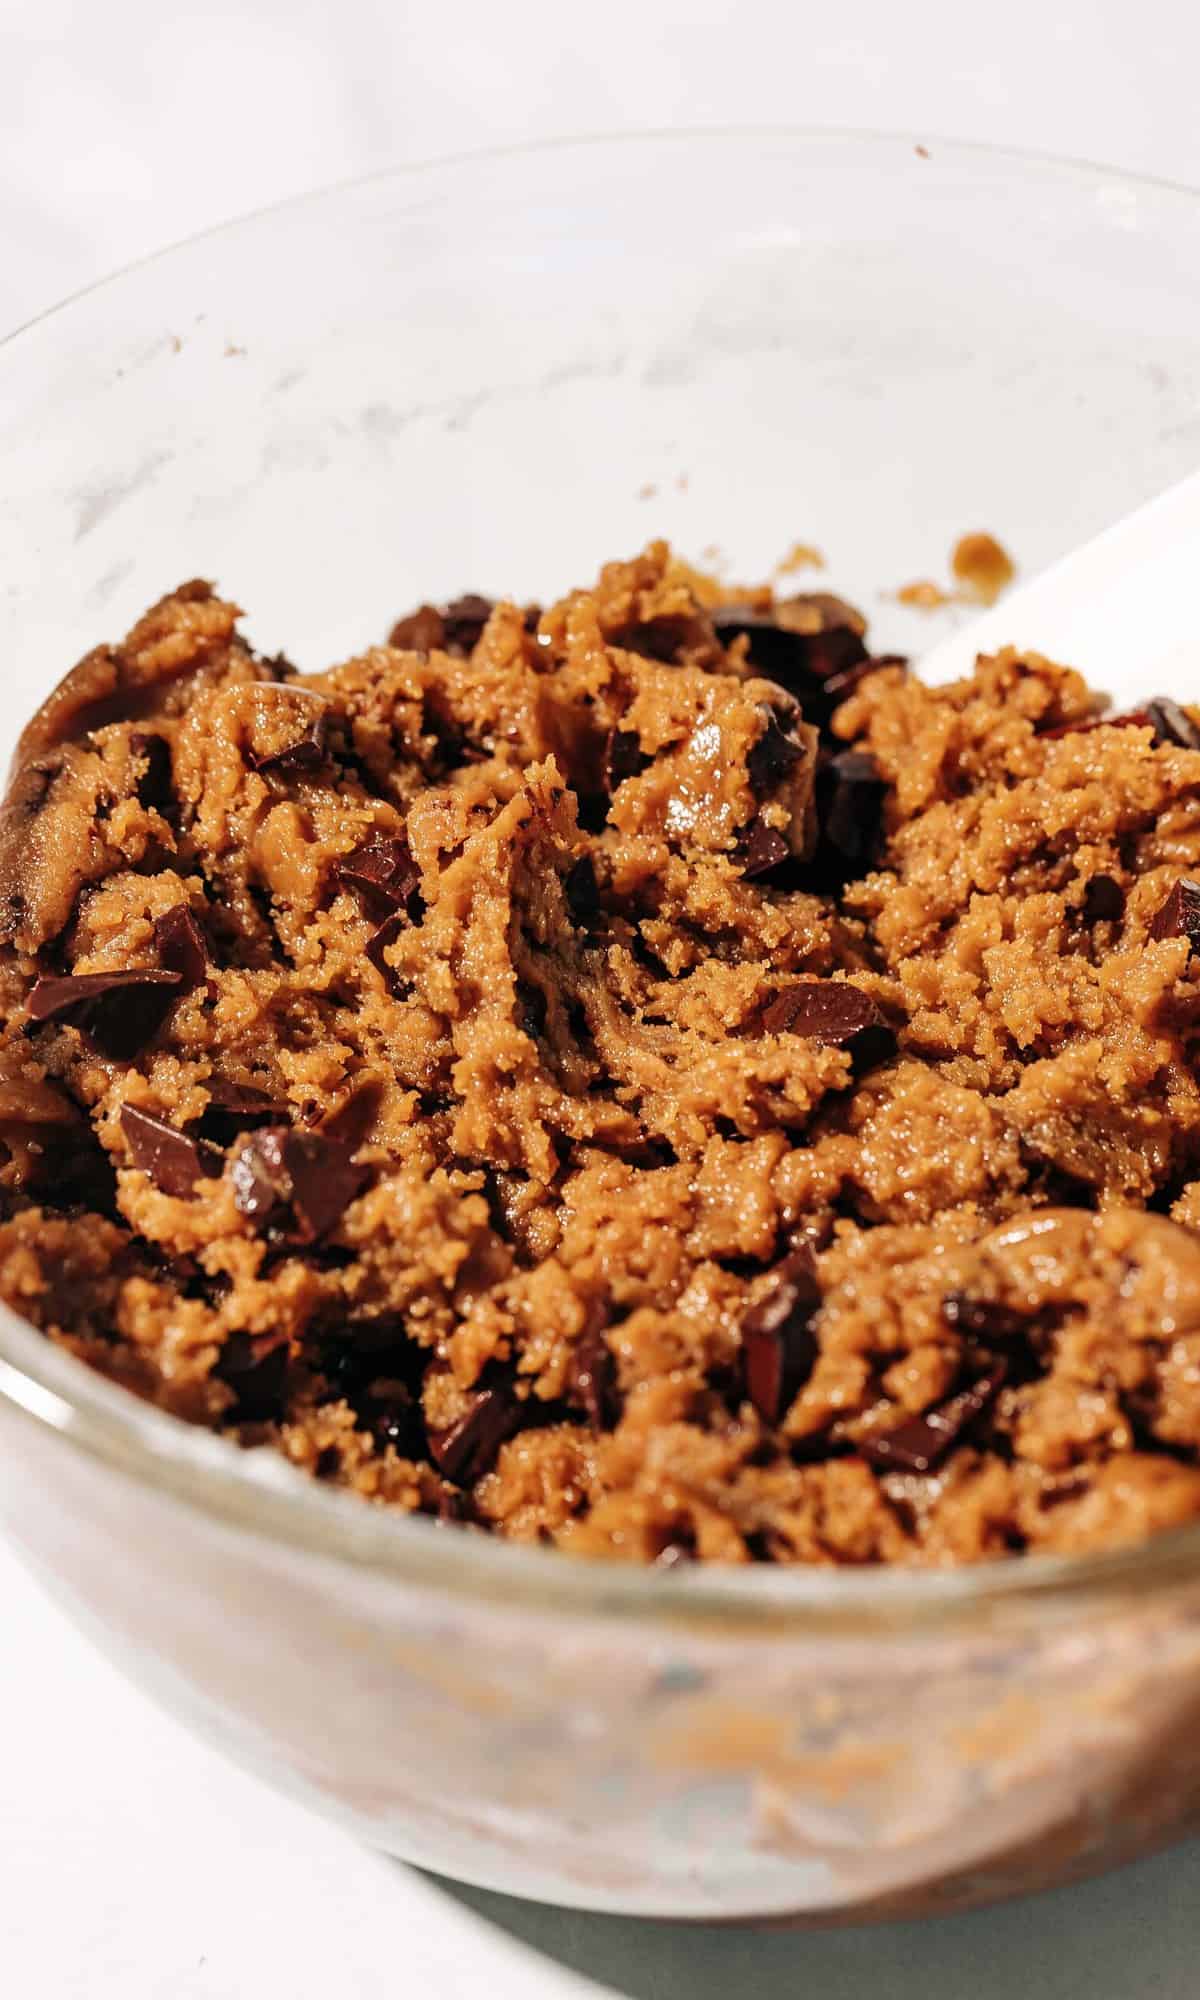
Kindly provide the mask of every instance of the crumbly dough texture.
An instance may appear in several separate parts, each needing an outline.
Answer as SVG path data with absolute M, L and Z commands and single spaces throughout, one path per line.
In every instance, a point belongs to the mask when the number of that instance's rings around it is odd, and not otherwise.
M 377 1502 L 581 1554 L 658 1561 L 940 1564 L 1119 1543 L 1200 1515 L 1200 888 L 1200 729 L 1169 702 L 1105 723 L 1079 675 L 1036 656 L 1002 652 L 947 689 L 867 656 L 861 620 L 834 599 L 723 591 L 655 545 L 547 610 L 472 600 L 402 619 L 390 642 L 316 678 L 254 655 L 207 584 L 187 584 L 72 672 L 24 733 L 0 827 L 0 1295 L 62 1345 L 144 1398 Z

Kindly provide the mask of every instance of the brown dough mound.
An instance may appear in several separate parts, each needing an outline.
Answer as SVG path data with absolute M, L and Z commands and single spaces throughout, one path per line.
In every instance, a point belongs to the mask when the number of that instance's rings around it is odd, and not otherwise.
M 1200 727 L 1170 701 L 1104 722 L 1080 677 L 1033 655 L 983 658 L 970 681 L 934 691 L 867 651 L 862 620 L 832 597 L 725 593 L 656 546 L 545 612 L 471 598 L 403 618 L 388 643 L 318 678 L 254 657 L 209 586 L 189 583 L 71 673 L 24 733 L 0 828 L 0 1295 L 54 1339 L 143 1397 L 376 1500 L 583 1553 L 653 1560 L 941 1563 L 1115 1544 L 1200 1515 L 1200 886 Z

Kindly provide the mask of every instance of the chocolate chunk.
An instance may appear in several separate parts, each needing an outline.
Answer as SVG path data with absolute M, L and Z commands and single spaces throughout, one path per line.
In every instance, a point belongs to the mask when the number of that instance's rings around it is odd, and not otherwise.
M 402 836 L 393 838 L 375 838 L 360 846 L 338 862 L 337 873 L 340 880 L 361 892 L 366 900 L 380 912 L 402 908 L 420 884 L 420 873 L 412 857 L 407 838 Z
M 33 1021 L 60 1020 L 78 1029 L 106 1056 L 115 1061 L 130 1061 L 160 1029 L 182 984 L 179 973 L 163 969 L 138 969 L 38 979 L 29 996 L 28 1009 Z
M 208 975 L 208 949 L 205 935 L 194 913 L 185 903 L 173 907 L 155 921 L 153 930 L 160 963 L 164 968 L 179 975 L 181 993 L 189 992 L 206 983 Z
M 1110 714 L 1094 715 L 1056 725 L 1041 732 L 1044 741 L 1059 738 L 1072 734 L 1089 733 L 1101 727 L 1152 727 L 1156 747 L 1169 744 L 1190 749 L 1200 749 L 1200 729 L 1180 704 L 1167 697 L 1155 697 L 1142 708 Z
M 255 770 L 283 775 L 303 774 L 319 769 L 325 761 L 327 751 L 328 713 L 323 709 L 316 714 L 298 739 L 280 750 L 260 756 L 249 754 L 248 760 Z
M 265 1233 L 303 1244 L 315 1242 L 333 1228 L 370 1178 L 367 1168 L 353 1165 L 350 1149 L 319 1134 L 297 1132 L 289 1128 L 268 1127 L 247 1138 L 231 1167 L 235 1204 L 241 1212 Z
M 612 643 L 641 656 L 672 665 L 684 651 L 711 648 L 713 635 L 712 629 L 706 618 L 698 613 L 662 614 L 627 626 L 613 634 Z
M 964 1291 L 953 1291 L 942 1299 L 942 1313 L 946 1322 L 970 1340 L 986 1346 L 1007 1346 L 1026 1342 L 1030 1334 L 1030 1320 L 1028 1316 L 998 1301 L 978 1298 Z
M 881 835 L 886 786 L 870 753 L 851 750 L 835 755 L 817 771 L 816 781 L 816 804 L 822 846 L 844 875 L 861 873 L 873 858 Z
M 713 627 L 722 644 L 728 646 L 735 638 L 744 637 L 748 645 L 748 661 L 755 671 L 777 681 L 800 700 L 807 712 L 813 696 L 832 676 L 843 673 L 866 657 L 863 620 L 848 606 L 826 594 L 818 593 L 781 602 L 772 613 L 754 612 L 738 606 L 721 607 L 712 614 Z
M 441 614 L 445 635 L 444 644 L 448 650 L 468 654 L 474 650 L 495 607 L 492 600 L 477 593 L 467 593 L 441 606 Z
M 1083 923 L 1089 926 L 1102 921 L 1119 921 L 1124 913 L 1126 899 L 1124 890 L 1111 874 L 1099 873 L 1090 877 L 1085 885 L 1081 913 Z
M 769 825 L 759 814 L 752 822 L 742 841 L 740 849 L 742 875 L 746 879 L 755 879 L 765 874 L 788 858 L 791 850 L 786 839 L 779 830 Z
M 494 608 L 492 600 L 475 593 L 467 593 L 439 607 L 425 604 L 396 622 L 389 635 L 389 644 L 399 649 L 426 653 L 443 649 L 461 658 L 473 651 Z
M 217 1147 L 201 1139 L 194 1138 L 165 1121 L 133 1105 L 125 1105 L 121 1113 L 121 1125 L 135 1165 L 146 1174 L 160 1190 L 169 1195 L 184 1198 L 191 1196 L 200 1177 L 219 1177 L 223 1169 L 223 1156 Z
M 139 802 L 146 810 L 155 811 L 170 822 L 177 814 L 178 802 L 173 791 L 171 751 L 167 742 L 162 736 L 137 733 L 130 736 L 130 751 L 144 763 L 145 768 L 137 783 L 136 794 Z
M 776 709 L 763 706 L 763 730 L 747 755 L 746 765 L 748 778 L 756 795 L 761 798 L 774 789 L 790 775 L 797 763 L 802 762 L 805 754 L 803 746 L 790 731 L 789 726 L 793 718 L 781 714 Z
M 986 1374 L 942 1404 L 919 1416 L 908 1418 L 890 1430 L 877 1433 L 860 1441 L 859 1449 L 868 1462 L 881 1471 L 902 1471 L 925 1474 L 933 1471 L 980 1416 L 987 1410 L 1006 1377 L 1006 1364 L 1001 1360 Z
M 319 1348 L 316 1364 L 334 1393 L 356 1408 L 371 1401 L 371 1392 L 375 1383 L 400 1384 L 413 1391 L 419 1384 L 428 1356 L 426 1351 L 409 1338 L 402 1315 L 386 1312 L 367 1319 L 351 1320 L 324 1336 Z
M 440 612 L 433 605 L 425 604 L 395 623 L 389 635 L 388 644 L 397 649 L 425 653 L 445 649 L 445 626 Z
M 1056 740 L 1075 734 L 1090 733 L 1102 727 L 1117 727 L 1152 726 L 1152 718 L 1148 709 L 1139 709 L 1112 714 L 1106 712 L 1069 720 L 1039 731 L 1040 740 Z
M 319 1134 L 288 1133 L 283 1146 L 284 1163 L 292 1179 L 292 1205 L 300 1233 L 312 1241 L 323 1236 L 337 1224 L 347 1207 L 358 1197 L 370 1179 L 369 1169 L 352 1161 L 352 1148 Z
M 522 1410 L 507 1385 L 498 1384 L 475 1392 L 466 1413 L 448 1429 L 428 1434 L 430 1455 L 444 1477 L 461 1486 L 471 1486 L 491 1468 L 501 1445 L 521 1427 Z
M 405 910 L 397 910 L 381 924 L 372 935 L 364 948 L 364 954 L 380 974 L 392 995 L 398 997 L 402 991 L 395 969 L 386 959 L 384 954 L 407 926 L 409 920 Z
M 288 1342 L 276 1335 L 254 1337 L 242 1332 L 235 1332 L 226 1339 L 213 1373 L 236 1393 L 237 1401 L 232 1414 L 234 1422 L 279 1422 L 284 1415 L 288 1357 Z
M 850 1048 L 857 1067 L 872 1066 L 890 1059 L 896 1050 L 896 1036 L 869 995 L 848 983 L 830 979 L 797 980 L 780 992 L 763 1010 L 759 1018 L 763 1032 L 770 1034 L 790 1033 L 828 1045 Z
M 1048 1511 L 1080 1497 L 1089 1490 L 1090 1481 L 1086 1472 L 1079 1472 L 1052 1481 L 1042 1489 L 1037 1498 L 1037 1505 L 1041 1511 Z
M 583 1410 L 592 1429 L 598 1433 L 613 1427 L 619 1419 L 620 1409 L 615 1359 L 600 1326 L 590 1325 L 576 1345 L 571 1356 L 568 1386 L 568 1401 Z
M 1180 705 L 1168 697 L 1158 697 L 1148 702 L 1145 713 L 1154 730 L 1156 744 L 1169 744 L 1194 750 L 1200 749 L 1200 730 Z
M 595 930 L 600 914 L 599 891 L 594 863 L 590 855 L 585 854 L 576 861 L 564 879 L 564 894 L 572 920 L 577 927 L 586 931 Z
M 425 1434 L 417 1393 L 428 1354 L 407 1336 L 401 1316 L 386 1313 L 374 1319 L 350 1323 L 322 1344 L 318 1364 L 334 1395 L 349 1402 L 361 1427 L 369 1431 L 380 1447 L 392 1446 L 401 1456 L 412 1457 L 424 1454 Z
M 539 987 L 519 978 L 516 983 L 517 1017 L 524 1033 L 533 1041 L 544 1034 L 548 1016 L 548 1002 L 545 992 Z
M 819 1350 L 811 1326 L 822 1299 L 811 1253 L 805 1248 L 796 1249 L 772 1271 L 770 1287 L 742 1319 L 742 1377 L 745 1394 L 767 1424 L 777 1424 L 809 1378 Z
M 606 794 L 612 798 L 622 783 L 639 775 L 651 761 L 641 750 L 639 737 L 636 733 L 612 729 L 607 737 L 602 763 L 602 780 Z
M 423 1455 L 426 1441 L 422 1413 L 417 1399 L 405 1388 L 395 1385 L 371 1413 L 370 1427 L 376 1443 L 381 1448 L 391 1447 L 399 1457 L 413 1459 Z
M 907 667 L 907 658 L 899 655 L 868 656 L 827 677 L 820 686 L 807 694 L 804 701 L 804 719 L 813 724 L 822 732 L 827 732 L 835 711 L 846 701 L 864 679 L 878 670 L 888 667 Z
M 368 1077 L 352 1087 L 340 1103 L 328 1109 L 317 1103 L 302 1121 L 315 1126 L 323 1136 L 350 1147 L 353 1153 L 363 1144 L 378 1116 L 382 1095 L 382 1085 L 379 1079 Z
M 268 1125 L 284 1125 L 290 1121 L 290 1109 L 257 1088 L 214 1078 L 206 1083 L 209 1101 L 197 1125 L 198 1135 L 222 1148 L 233 1143 L 245 1131 Z
M 1179 936 L 1188 936 L 1193 953 L 1200 951 L 1200 882 L 1190 878 L 1179 878 L 1150 923 L 1149 936 L 1156 941 Z

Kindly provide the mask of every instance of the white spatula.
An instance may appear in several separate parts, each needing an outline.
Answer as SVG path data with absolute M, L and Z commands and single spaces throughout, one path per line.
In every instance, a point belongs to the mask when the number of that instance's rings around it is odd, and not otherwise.
M 915 662 L 922 679 L 940 683 L 970 674 L 976 655 L 1009 644 L 1038 651 L 1084 672 L 1093 686 L 1113 691 L 1122 701 L 1163 692 L 1183 700 L 1200 699 L 1200 473 L 1192 474 L 1009 594 Z

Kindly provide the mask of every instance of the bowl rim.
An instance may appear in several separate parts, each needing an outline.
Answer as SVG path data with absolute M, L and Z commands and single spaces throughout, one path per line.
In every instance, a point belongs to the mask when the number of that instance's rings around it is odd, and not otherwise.
M 141 1487 L 269 1546 L 282 1545 L 320 1561 L 367 1570 L 390 1584 L 551 1614 L 566 1611 L 643 1622 L 656 1633 L 696 1626 L 775 1635 L 898 1633 L 986 1621 L 1007 1605 L 1122 1600 L 1194 1579 L 1200 1559 L 1200 1521 L 1138 1544 L 1084 1555 L 1035 1555 L 941 1570 L 697 1564 L 665 1571 L 609 1558 L 582 1559 L 473 1532 L 450 1535 L 438 1524 L 322 1487 L 269 1446 L 252 1451 L 147 1404 L 98 1374 L 0 1302 L 0 1406 L 9 1416 L 47 1431 Z M 1056 179 L 1181 198 L 1200 215 L 1200 188 L 1086 159 L 901 130 L 771 125 L 629 131 L 469 149 L 323 184 L 218 222 L 102 275 L 0 337 L 0 368 L 8 351 L 96 294 L 210 239 L 363 190 L 544 156 L 666 146 L 671 148 L 776 145 L 887 155 L 920 150 L 933 170 L 947 158 L 961 170 L 992 165 Z

